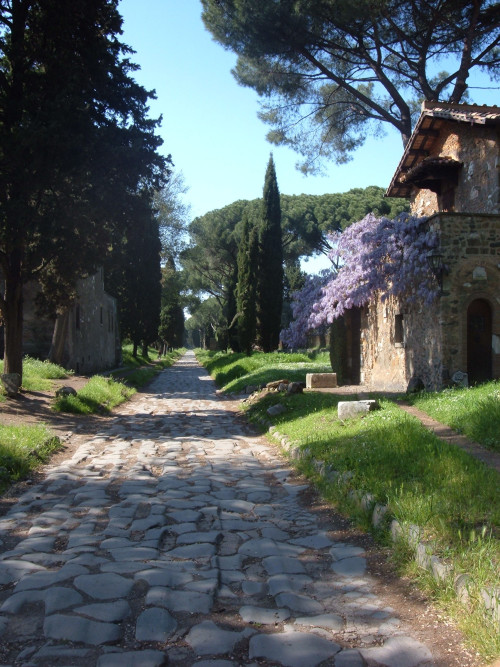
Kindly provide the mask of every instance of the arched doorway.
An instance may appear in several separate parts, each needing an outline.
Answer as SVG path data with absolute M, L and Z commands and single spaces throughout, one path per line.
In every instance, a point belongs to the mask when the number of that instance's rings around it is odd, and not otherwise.
M 467 370 L 470 384 L 487 381 L 492 378 L 492 314 L 490 304 L 484 299 L 476 299 L 470 303 L 467 312 Z

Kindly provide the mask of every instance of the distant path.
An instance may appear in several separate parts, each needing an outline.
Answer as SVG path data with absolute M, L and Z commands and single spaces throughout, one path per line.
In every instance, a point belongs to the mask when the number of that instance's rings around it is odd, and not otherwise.
M 460 636 L 397 578 L 369 537 L 352 529 L 346 521 L 323 505 L 266 440 L 255 435 L 237 413 L 237 404 L 217 396 L 214 383 L 189 352 L 178 363 L 161 373 L 146 390 L 119 408 L 115 416 L 97 424 L 98 431 L 71 435 L 65 454 L 45 470 L 45 477 L 22 494 L 0 521 L 0 663 L 4 665 L 108 667 L 161 666 L 235 667 L 260 665 L 362 667 L 381 665 L 388 667 L 465 667 L 477 664 L 461 645 Z

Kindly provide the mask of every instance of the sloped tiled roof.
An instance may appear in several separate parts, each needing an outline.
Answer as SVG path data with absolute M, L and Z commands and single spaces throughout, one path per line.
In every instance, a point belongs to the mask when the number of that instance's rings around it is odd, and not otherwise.
M 406 147 L 404 153 L 385 196 L 408 197 L 411 192 L 411 182 L 405 182 L 405 175 L 430 155 L 432 146 L 444 122 L 451 121 L 467 123 L 471 125 L 491 125 L 500 124 L 500 107 L 494 106 L 484 106 L 425 101 L 422 106 L 421 115 Z

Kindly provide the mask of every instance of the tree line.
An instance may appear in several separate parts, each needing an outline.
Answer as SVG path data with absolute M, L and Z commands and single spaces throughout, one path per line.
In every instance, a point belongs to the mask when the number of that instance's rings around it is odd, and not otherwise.
M 185 300 L 191 316 L 185 323 L 195 345 L 208 346 L 210 339 L 215 339 L 219 348 L 227 347 L 249 353 L 253 347 L 270 350 L 278 348 L 280 331 L 288 326 L 292 317 L 292 294 L 302 288 L 306 281 L 306 274 L 301 268 L 301 259 L 322 253 L 327 255 L 331 249 L 330 233 L 340 231 L 370 213 L 391 218 L 408 209 L 408 203 L 405 199 L 386 198 L 381 187 L 354 188 L 345 193 L 318 195 L 287 195 L 279 193 L 275 167 L 271 156 L 266 172 L 263 197 L 255 200 L 240 200 L 196 218 L 189 225 L 190 245 L 180 253 Z M 265 316 L 266 308 L 274 314 L 268 335 Z
M 148 104 L 155 92 L 146 90 L 132 78 L 137 67 L 130 61 L 132 50 L 120 41 L 122 23 L 117 0 L 16 0 L 0 3 L 0 284 L 0 315 L 4 336 L 4 373 L 22 373 L 23 309 L 23 286 L 35 280 L 39 287 L 38 307 L 40 314 L 57 318 L 75 301 L 77 279 L 93 274 L 99 266 L 105 266 L 108 291 L 118 297 L 122 334 L 147 344 L 158 337 L 162 277 L 161 260 L 167 249 L 161 238 L 171 226 L 172 216 L 166 216 L 173 163 L 159 152 L 163 140 L 156 133 L 161 119 L 150 119 Z

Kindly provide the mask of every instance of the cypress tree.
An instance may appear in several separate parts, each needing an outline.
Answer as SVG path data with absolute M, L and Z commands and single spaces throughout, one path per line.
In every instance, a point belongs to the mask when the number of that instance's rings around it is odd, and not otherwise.
M 236 294 L 236 299 L 238 318 L 237 332 L 240 349 L 249 357 L 251 353 L 256 331 L 256 280 L 258 256 L 258 240 L 257 229 L 249 220 L 246 214 L 243 221 L 242 238 L 238 250 L 237 264 L 238 270 L 238 280 Z
M 283 255 L 280 195 L 277 182 L 274 160 L 271 154 L 267 167 L 263 192 L 262 215 L 259 243 L 259 261 L 257 307 L 257 334 L 258 342 L 264 352 L 269 352 L 278 348 L 283 300 Z

